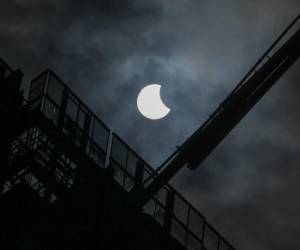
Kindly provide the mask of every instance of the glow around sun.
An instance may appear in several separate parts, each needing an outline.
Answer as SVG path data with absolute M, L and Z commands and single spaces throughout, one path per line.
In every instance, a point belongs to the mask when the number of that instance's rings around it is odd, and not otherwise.
M 161 98 L 160 93 L 161 85 L 157 84 L 150 84 L 146 86 L 139 92 L 137 99 L 137 105 L 138 109 L 143 116 L 147 118 L 152 120 L 156 120 L 164 118 L 170 111 L 170 110 L 163 102 Z

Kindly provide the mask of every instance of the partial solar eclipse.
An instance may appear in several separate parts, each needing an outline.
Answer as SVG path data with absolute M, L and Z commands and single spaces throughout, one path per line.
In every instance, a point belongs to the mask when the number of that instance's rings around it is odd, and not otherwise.
M 160 93 L 161 85 L 157 84 L 152 84 L 145 86 L 139 93 L 137 99 L 137 105 L 138 109 L 143 116 L 147 118 L 152 120 L 156 120 L 164 118 L 170 111 L 170 110 L 163 102 L 161 98 Z

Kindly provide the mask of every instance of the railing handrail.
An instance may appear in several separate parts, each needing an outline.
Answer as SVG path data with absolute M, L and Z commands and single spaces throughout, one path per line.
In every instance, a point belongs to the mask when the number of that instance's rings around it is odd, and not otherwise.
M 13 69 L 7 64 L 5 60 L 0 57 L 0 66 L 1 64 L 5 66 L 6 68 L 7 69 L 11 72 L 9 73 L 13 72 Z
M 125 150 L 127 158 L 129 153 L 133 155 L 136 158 L 137 162 L 142 163 L 144 170 L 150 176 L 147 178 L 155 178 L 157 174 L 154 168 L 153 168 L 130 146 L 119 136 L 105 125 L 99 117 L 85 104 L 80 99 L 55 73 L 50 70 L 46 70 L 33 79 L 32 82 L 37 81 L 39 78 L 44 77 L 45 74 L 51 74 L 63 87 L 68 93 L 71 98 L 75 98 L 76 102 L 79 102 L 76 105 L 82 106 L 95 121 L 99 122 L 102 127 L 107 131 L 108 135 L 108 141 L 111 141 L 111 145 L 107 141 L 106 147 L 106 151 L 103 152 L 109 160 L 116 164 L 120 166 L 127 176 L 131 178 L 134 185 L 134 178 L 133 174 L 128 171 L 127 166 L 128 162 L 126 160 L 125 166 L 123 166 L 115 159 L 113 155 L 114 143 L 114 139 L 118 140 L 124 150 Z M 228 241 L 212 226 L 207 222 L 205 216 L 202 215 L 200 211 L 195 208 L 190 202 L 173 187 L 168 183 L 162 188 L 169 192 L 173 192 L 176 197 L 183 202 L 183 206 L 187 208 L 187 211 L 192 212 L 203 221 L 204 225 L 209 227 L 211 229 L 218 239 L 220 239 L 226 243 L 231 249 L 234 249 Z M 183 221 L 175 215 L 174 211 L 173 209 L 172 216 L 177 220 L 187 233 L 192 233 L 192 236 L 197 238 L 200 243 L 201 239 L 192 230 L 187 224 L 187 220 Z M 50 99 L 50 102 L 58 108 L 59 108 L 61 104 L 57 104 L 46 92 L 34 99 L 37 100 L 44 97 Z M 94 140 L 94 138 L 89 135 L 87 137 L 92 143 L 96 145 L 102 150 L 104 149 Z M 165 207 L 156 196 L 152 198 L 162 207 L 166 208 Z M 95 163 L 101 167 L 105 167 L 97 163 Z M 78 125 L 79 130 L 83 129 Z M 63 115 L 69 116 L 67 113 Z M 47 76 L 45 79 L 49 80 Z M 71 120 L 73 119 L 69 117 Z

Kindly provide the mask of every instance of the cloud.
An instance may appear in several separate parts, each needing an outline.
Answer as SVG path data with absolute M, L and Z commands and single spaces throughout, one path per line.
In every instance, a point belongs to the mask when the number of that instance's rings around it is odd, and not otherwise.
M 300 2 L 295 0 L 213 1 L 180 0 L 142 1 L 130 0 L 90 1 L 86 2 L 53 0 L 45 2 L 33 0 L 1 2 L 0 15 L 0 53 L 12 66 L 24 69 L 26 83 L 35 75 L 46 68 L 51 68 L 115 131 L 128 141 L 143 157 L 156 166 L 190 135 L 203 122 L 292 19 L 300 8 Z M 239 249 L 274 249 L 299 248 L 298 239 L 300 201 L 296 193 L 299 177 L 299 127 L 300 117 L 297 108 L 299 104 L 299 61 L 291 69 L 222 143 L 197 171 L 182 170 L 173 182 L 206 216 Z M 151 122 L 138 115 L 135 98 L 142 87 L 153 82 L 162 84 L 162 95 L 165 103 L 173 109 L 167 118 L 158 122 Z

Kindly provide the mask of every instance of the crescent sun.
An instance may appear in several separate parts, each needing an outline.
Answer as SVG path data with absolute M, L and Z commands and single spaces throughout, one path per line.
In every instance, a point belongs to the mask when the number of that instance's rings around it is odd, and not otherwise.
M 164 118 L 170 111 L 170 107 L 169 109 L 163 102 L 161 98 L 160 93 L 161 85 L 157 84 L 150 84 L 146 86 L 139 92 L 137 99 L 137 105 L 138 109 L 143 116 L 149 119 L 155 120 Z

